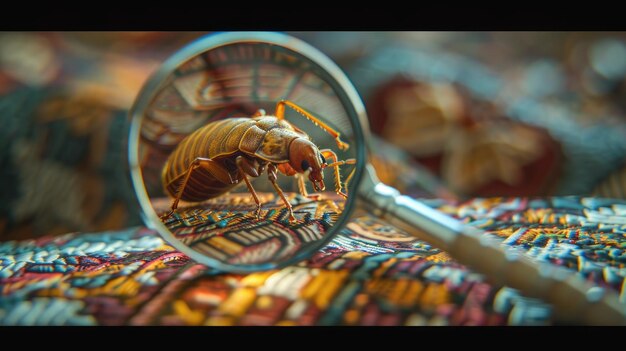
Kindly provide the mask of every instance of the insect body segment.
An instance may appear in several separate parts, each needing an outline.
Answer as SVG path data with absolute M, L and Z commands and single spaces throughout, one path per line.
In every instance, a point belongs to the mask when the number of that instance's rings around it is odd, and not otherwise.
M 356 159 L 338 161 L 335 153 L 329 149 L 320 150 L 311 140 L 308 135 L 284 119 L 285 106 L 291 107 L 331 135 L 340 149 L 346 149 L 350 146 L 341 140 L 338 132 L 290 101 L 281 101 L 277 104 L 276 116 L 266 116 L 263 110 L 257 111 L 252 118 L 230 118 L 209 123 L 183 139 L 169 157 L 164 166 L 161 177 L 163 187 L 174 199 L 171 210 L 161 218 L 166 218 L 176 209 L 180 200 L 195 202 L 217 197 L 229 191 L 243 180 L 257 205 L 256 216 L 260 215 L 261 205 L 259 198 L 250 181 L 250 177 L 255 178 L 267 171 L 269 180 L 289 211 L 290 222 L 295 220 L 291 206 L 285 195 L 277 183 L 277 171 L 288 176 L 296 176 L 300 193 L 308 197 L 303 177 L 307 174 L 316 192 L 325 190 L 323 169 L 327 167 L 333 168 L 335 177 L 335 190 L 338 195 L 347 196 L 342 190 L 339 166 L 346 164 L 356 164 Z M 329 165 L 327 159 L 333 161 Z

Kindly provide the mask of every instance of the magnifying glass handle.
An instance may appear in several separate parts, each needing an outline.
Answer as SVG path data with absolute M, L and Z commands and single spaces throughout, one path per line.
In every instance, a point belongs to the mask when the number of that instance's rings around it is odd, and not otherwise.
M 359 191 L 360 203 L 365 209 L 413 235 L 446 251 L 459 262 L 464 264 L 485 275 L 493 285 L 505 285 L 519 290 L 529 297 L 535 297 L 551 303 L 554 309 L 554 316 L 557 321 L 570 324 L 574 323 L 589 325 L 626 325 L 626 310 L 620 302 L 616 293 L 588 283 L 564 268 L 545 263 L 534 261 L 520 252 L 503 248 L 497 240 L 478 229 L 464 224 L 407 196 L 403 196 L 395 189 L 384 184 L 379 181 L 372 166 L 368 164 Z

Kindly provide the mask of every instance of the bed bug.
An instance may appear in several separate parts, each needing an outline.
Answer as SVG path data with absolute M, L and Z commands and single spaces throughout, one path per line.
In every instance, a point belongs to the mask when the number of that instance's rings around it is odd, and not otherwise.
M 320 150 L 306 133 L 284 119 L 286 105 L 331 135 L 340 150 L 347 150 L 349 145 L 341 140 L 338 132 L 291 101 L 282 100 L 277 103 L 274 116 L 266 115 L 265 110 L 259 110 L 251 117 L 228 118 L 208 123 L 183 139 L 169 156 L 163 168 L 161 176 L 162 185 L 168 194 L 174 198 L 170 211 L 160 218 L 164 219 L 168 217 L 176 210 L 180 200 L 198 202 L 217 197 L 229 191 L 242 181 L 244 181 L 257 206 L 255 214 L 258 219 L 261 209 L 261 202 L 249 179 L 258 177 L 266 170 L 270 182 L 288 210 L 290 222 L 295 220 L 291 204 L 277 183 L 277 171 L 285 175 L 297 177 L 299 192 L 308 197 L 304 178 L 306 173 L 316 192 L 325 190 L 323 168 L 330 167 L 334 168 L 335 182 L 335 192 L 345 198 L 346 194 L 342 189 L 341 177 L 339 167 L 345 164 L 356 164 L 356 159 L 338 160 L 336 153 L 329 149 Z

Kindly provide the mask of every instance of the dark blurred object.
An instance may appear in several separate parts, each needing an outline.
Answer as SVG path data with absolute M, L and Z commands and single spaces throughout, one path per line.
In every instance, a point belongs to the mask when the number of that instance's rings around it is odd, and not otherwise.
M 378 177 L 382 182 L 395 188 L 407 195 L 418 198 L 432 198 L 434 197 L 447 200 L 456 200 L 459 198 L 445 186 L 429 169 L 412 159 L 411 155 L 390 143 L 372 134 L 370 144 L 375 152 L 372 152 L 369 160 L 374 167 Z
M 447 162 L 458 167 L 444 167 L 444 159 L 434 161 L 442 166 L 432 166 L 459 195 L 501 196 L 507 192 L 530 195 L 589 195 L 600 182 L 619 168 L 626 156 L 626 124 L 618 102 L 607 94 L 591 95 L 584 92 L 578 77 L 585 76 L 580 72 L 589 70 L 590 44 L 574 51 L 585 58 L 578 66 L 570 66 L 568 47 L 577 42 L 594 43 L 609 39 L 624 44 L 624 36 L 618 37 L 611 33 L 493 33 L 450 33 L 438 37 L 438 42 L 420 46 L 417 39 L 425 37 L 412 33 L 417 42 L 409 43 L 392 40 L 354 61 L 350 66 L 348 72 L 367 103 L 374 128 L 382 132 L 389 106 L 374 103 L 375 96 L 397 82 L 398 77 L 414 84 L 423 86 L 421 94 L 407 88 L 393 108 L 401 114 L 421 103 L 423 108 L 419 113 L 429 116 L 420 122 L 410 121 L 395 122 L 386 140 L 397 145 L 397 140 L 410 140 L 411 152 L 425 164 L 431 162 L 423 154 L 439 150 L 444 154 L 455 148 L 470 157 L 448 158 Z M 484 137 L 497 140 L 477 147 Z M 489 68 L 474 59 L 478 57 L 490 63 Z M 552 44 L 535 45 L 534 40 L 546 41 Z M 471 133 L 454 134 L 451 130 L 465 130 Z M 605 52 L 622 50 L 606 47 Z M 464 174 L 469 170 L 480 177 Z M 617 64 L 611 71 L 621 72 Z M 453 43 L 465 43 L 457 48 Z M 411 133 L 422 137 L 410 138 Z M 499 122 L 493 126 L 491 120 Z
M 101 230 L 139 224 L 138 213 L 128 177 L 125 142 L 128 126 L 126 111 L 112 108 L 93 96 L 70 95 L 54 87 L 44 88 L 20 88 L 0 98 L 0 123 L 5 126 L 0 132 L 0 139 L 3 143 L 0 170 L 0 182 L 2 186 L 0 227 L 3 240 L 37 236 L 47 232 L 58 234 L 79 230 Z
M 190 33 L 4 33 L 0 34 L 0 123 L 0 217 L 0 240 L 34 237 L 48 233 L 52 235 L 75 231 L 116 229 L 141 223 L 137 205 L 128 175 L 126 144 L 129 126 L 127 112 L 144 80 L 160 60 L 198 34 Z
M 401 76 L 377 88 L 368 101 L 368 113 L 371 121 L 372 131 L 406 151 L 444 181 L 447 186 L 460 196 L 535 196 L 549 194 L 554 185 L 561 157 L 559 145 L 545 130 L 510 120 L 492 103 L 473 100 L 469 94 L 456 84 L 416 82 Z

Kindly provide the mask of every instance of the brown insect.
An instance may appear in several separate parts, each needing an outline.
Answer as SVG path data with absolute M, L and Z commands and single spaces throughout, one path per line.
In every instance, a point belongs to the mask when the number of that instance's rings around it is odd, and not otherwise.
M 195 202 L 217 197 L 229 191 L 243 180 L 257 205 L 256 213 L 257 219 L 262 208 L 256 192 L 250 182 L 249 177 L 259 177 L 266 169 L 269 180 L 289 211 L 290 222 L 295 220 L 291 205 L 277 183 L 277 170 L 288 176 L 297 177 L 299 191 L 304 196 L 311 197 L 307 194 L 304 176 L 308 171 L 308 177 L 316 191 L 325 191 L 323 168 L 330 167 L 334 168 L 335 182 L 335 192 L 344 197 L 348 196 L 343 192 L 339 166 L 346 164 L 356 164 L 356 159 L 338 161 L 336 153 L 329 149 L 319 150 L 308 135 L 284 119 L 285 106 L 288 106 L 330 134 L 335 140 L 339 149 L 346 150 L 350 146 L 341 140 L 339 133 L 294 103 L 284 100 L 277 103 L 275 116 L 266 116 L 264 110 L 259 110 L 251 117 L 229 118 L 209 123 L 183 139 L 169 157 L 163 168 L 161 180 L 165 189 L 174 199 L 171 210 L 160 218 L 167 218 L 176 209 L 180 200 Z M 333 162 L 327 163 L 327 158 Z

